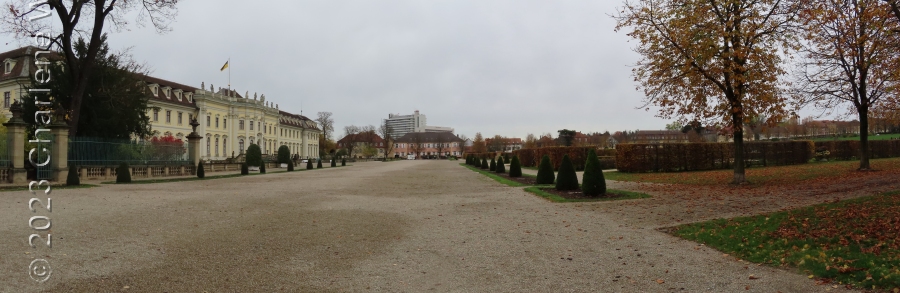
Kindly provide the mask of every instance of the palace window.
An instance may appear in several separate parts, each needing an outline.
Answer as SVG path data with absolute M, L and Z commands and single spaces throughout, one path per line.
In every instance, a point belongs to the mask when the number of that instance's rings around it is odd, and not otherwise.
M 224 119 L 223 117 L 223 129 L 227 129 L 227 119 Z
M 166 123 L 171 123 L 171 112 L 170 110 L 166 110 Z
M 244 120 L 239 120 L 239 130 L 244 130 Z
M 254 125 L 253 121 L 250 121 L 249 126 L 250 126 L 250 130 L 254 130 Z
M 5 61 L 5 68 L 4 73 L 7 74 L 11 72 L 13 65 L 12 67 L 12 62 L 7 61 L 6 63 Z
M 240 138 L 242 139 L 239 139 L 239 150 L 240 154 L 243 154 L 244 152 L 244 139 Z
M 189 122 L 190 124 L 193 120 L 193 118 L 192 114 L 189 114 L 189 120 L 188 118 Z
M 12 92 L 4 92 L 4 108 L 8 108 L 10 107 L 11 93 Z
M 207 156 L 210 156 L 211 155 L 210 142 L 210 137 L 207 137 L 207 145 L 206 143 L 207 149 Z
M 207 127 L 211 127 L 211 116 L 207 116 Z
M 183 114 L 182 112 L 178 112 L 177 114 L 177 118 L 178 124 L 182 124 L 183 123 L 182 116 L 183 118 Z
M 154 110 L 153 119 L 156 123 L 157 122 L 160 120 L 158 118 L 159 110 L 157 109 Z
M 223 154 L 225 156 L 227 156 L 227 138 L 223 138 L 223 146 L 222 144 Z
M 216 117 L 215 122 L 215 127 L 218 128 L 219 128 L 219 117 Z
M 219 156 L 219 138 L 216 138 L 215 141 L 215 150 L 216 156 Z

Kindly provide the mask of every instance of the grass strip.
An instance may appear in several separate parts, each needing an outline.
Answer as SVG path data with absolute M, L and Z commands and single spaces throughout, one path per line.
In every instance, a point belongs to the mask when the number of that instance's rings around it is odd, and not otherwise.
M 501 177 L 497 175 L 493 172 L 486 170 L 484 170 L 467 165 L 464 163 L 460 163 L 460 165 L 465 167 L 471 170 L 482 174 L 496 181 L 509 186 L 516 187 L 529 186 L 518 182 L 509 180 L 505 178 Z
M 565 203 L 566 202 L 596 202 L 620 200 L 637 199 L 652 197 L 650 195 L 643 193 L 611 189 L 607 189 L 607 192 L 623 195 L 622 196 L 611 198 L 600 197 L 591 199 L 569 199 L 541 190 L 541 188 L 554 188 L 554 185 L 538 185 L 536 186 L 528 187 L 523 190 L 547 199 L 553 202 Z
M 229 178 L 245 176 L 250 176 L 270 174 L 285 173 L 289 171 L 271 171 L 273 172 L 261 173 L 251 173 L 246 175 L 236 174 L 231 174 L 207 176 L 204 178 L 193 177 L 173 178 L 161 179 L 139 180 L 134 180 L 129 183 L 116 183 L 115 181 L 111 181 L 101 182 L 101 184 L 144 184 L 163 183 L 187 181 L 207 180 Z M 314 170 L 320 170 L 319 168 L 307 169 L 295 169 L 293 172 L 307 171 Z M 345 166 L 327 167 L 320 168 L 321 169 L 335 168 L 342 167 L 348 167 L 353 165 L 349 165 Z
M 900 190 L 889 193 L 755 216 L 713 220 L 674 227 L 669 232 L 677 236 L 704 244 L 744 260 L 775 266 L 786 266 L 795 267 L 811 278 L 819 278 L 823 283 L 833 282 L 852 285 L 864 289 L 900 290 L 900 208 Z

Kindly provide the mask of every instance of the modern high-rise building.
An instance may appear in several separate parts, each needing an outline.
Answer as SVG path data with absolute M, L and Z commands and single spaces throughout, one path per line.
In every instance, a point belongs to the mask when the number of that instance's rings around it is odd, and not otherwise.
M 392 138 L 396 139 L 401 137 L 408 133 L 415 132 L 452 132 L 455 130 L 449 127 L 433 126 L 426 126 L 426 117 L 424 114 L 420 114 L 418 110 L 417 110 L 411 115 L 389 114 L 389 118 L 387 118 L 385 123 L 393 130 Z

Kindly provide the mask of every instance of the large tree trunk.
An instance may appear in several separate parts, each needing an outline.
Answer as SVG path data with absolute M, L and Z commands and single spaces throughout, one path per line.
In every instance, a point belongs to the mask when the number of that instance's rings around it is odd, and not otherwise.
M 866 108 L 862 108 L 859 110 L 860 128 L 860 164 L 858 170 L 863 171 L 870 170 L 870 164 L 869 160 L 870 156 L 870 152 L 868 140 L 868 112 Z
M 732 184 L 743 184 L 747 183 L 745 176 L 744 153 L 743 130 L 741 126 L 743 122 L 743 120 L 740 113 L 733 113 L 732 115 L 734 142 L 734 175 Z

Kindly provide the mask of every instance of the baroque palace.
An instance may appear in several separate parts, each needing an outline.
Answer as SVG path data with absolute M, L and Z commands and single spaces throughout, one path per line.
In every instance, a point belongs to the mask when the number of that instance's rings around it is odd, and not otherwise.
M 196 130 L 203 138 L 200 143 L 202 159 L 216 161 L 239 156 L 252 144 L 258 144 L 264 154 L 275 154 L 280 146 L 285 145 L 290 148 L 292 155 L 298 155 L 302 158 L 319 158 L 318 138 L 321 132 L 316 123 L 307 117 L 280 110 L 278 104 L 266 101 L 265 95 L 249 97 L 248 91 L 243 96 L 232 90 L 222 88 L 216 89 L 211 84 L 207 90 L 204 84 L 197 88 L 145 75 L 143 79 L 149 88 L 151 96 L 148 103 L 150 123 L 157 136 L 165 136 L 170 135 L 187 143 L 186 137 L 192 130 L 190 123 L 195 117 L 200 124 Z M 0 71 L 0 90 L 3 94 L 3 111 L 6 116 L 10 116 L 9 107 L 13 100 L 18 100 L 31 82 L 30 75 L 34 74 L 34 57 L 39 48 L 33 47 L 25 47 L 0 53 L 0 60 L 2 67 Z

